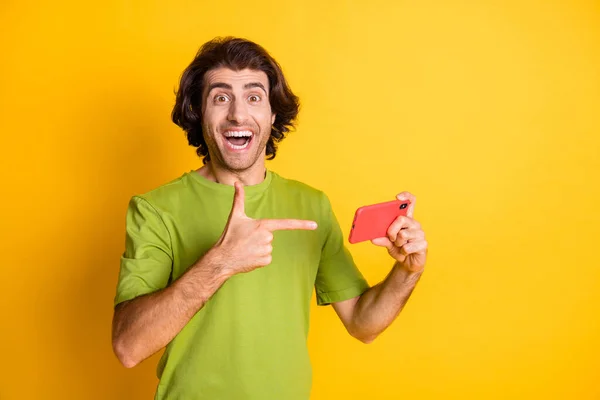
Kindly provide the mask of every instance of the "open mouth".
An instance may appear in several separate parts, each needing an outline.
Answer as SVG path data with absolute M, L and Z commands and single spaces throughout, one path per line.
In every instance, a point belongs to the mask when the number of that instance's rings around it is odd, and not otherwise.
M 228 131 L 224 132 L 225 139 L 230 148 L 237 150 L 242 150 L 246 148 L 250 143 L 252 139 L 253 135 L 251 131 L 246 130 L 244 131 Z

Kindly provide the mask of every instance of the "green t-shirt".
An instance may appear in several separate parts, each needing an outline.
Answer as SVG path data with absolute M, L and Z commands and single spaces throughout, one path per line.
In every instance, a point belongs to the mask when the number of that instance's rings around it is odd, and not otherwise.
M 249 399 L 264 400 L 268 399 L 307 400 L 310 395 L 312 373 L 306 343 L 309 325 L 310 300 L 314 286 L 319 306 L 345 300 L 361 294 L 369 287 L 345 246 L 343 236 L 328 199 L 322 192 L 296 181 L 286 179 L 268 170 L 264 181 L 256 185 L 245 187 L 245 212 L 251 218 L 289 218 L 315 220 L 319 224 L 316 231 L 295 230 L 274 232 L 272 264 L 248 273 L 238 274 L 228 279 L 167 346 L 156 372 L 160 380 L 155 399 Z M 173 181 L 143 195 L 132 197 L 127 213 L 126 248 L 122 257 L 115 304 L 164 288 L 179 277 L 217 242 L 224 229 L 232 206 L 234 187 L 207 180 L 194 170 Z

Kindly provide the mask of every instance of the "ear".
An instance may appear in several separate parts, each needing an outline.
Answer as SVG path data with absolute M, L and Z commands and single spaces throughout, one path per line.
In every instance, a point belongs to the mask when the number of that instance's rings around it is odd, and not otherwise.
M 271 125 L 273 125 L 276 118 L 276 114 L 274 112 L 272 115 Z

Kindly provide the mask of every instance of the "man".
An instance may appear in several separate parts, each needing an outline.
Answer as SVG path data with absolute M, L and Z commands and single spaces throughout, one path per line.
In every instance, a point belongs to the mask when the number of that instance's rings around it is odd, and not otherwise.
M 130 368 L 166 346 L 157 371 L 160 379 L 155 399 L 309 399 L 311 383 L 311 370 L 306 343 L 311 295 L 314 287 L 319 305 L 331 304 L 350 334 L 365 343 L 370 343 L 394 320 L 406 302 L 424 269 L 427 247 L 420 225 L 412 217 L 416 198 L 408 192 L 399 193 L 398 200 L 412 200 L 407 217 L 398 217 L 389 228 L 387 237 L 372 240 L 375 245 L 384 246 L 396 261 L 386 280 L 371 288 L 353 263 L 328 199 L 322 192 L 296 181 L 288 180 L 265 168 L 265 158 L 274 158 L 277 144 L 292 127 L 298 112 L 298 100 L 288 86 L 277 62 L 259 45 L 242 39 L 224 38 L 206 43 L 181 78 L 172 120 L 184 129 L 190 143 L 204 159 L 204 166 L 154 190 L 132 198 L 128 209 L 126 248 L 122 258 L 113 319 L 113 348 L 121 363 Z

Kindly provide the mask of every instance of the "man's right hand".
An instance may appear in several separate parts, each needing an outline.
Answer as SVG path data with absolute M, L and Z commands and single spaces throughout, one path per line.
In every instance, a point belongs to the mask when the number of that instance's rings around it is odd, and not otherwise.
M 203 306 L 228 278 L 238 273 L 247 272 L 269 264 L 271 259 L 273 231 L 284 229 L 295 229 L 314 230 L 318 225 L 313 221 L 286 219 L 272 219 L 254 220 L 245 215 L 244 206 L 244 190 L 241 184 L 236 181 L 233 205 L 225 230 L 215 246 L 196 263 L 196 268 L 190 268 L 180 277 L 167 287 L 150 294 L 144 295 L 118 305 L 115 310 L 113 322 L 113 348 L 119 359 L 126 367 L 132 367 L 168 344 Z
M 232 208 L 227 224 L 221 237 L 212 249 L 213 255 L 218 254 L 220 259 L 224 261 L 225 267 L 229 276 L 250 271 L 270 264 L 272 260 L 272 248 L 273 232 L 277 230 L 314 230 L 318 227 L 315 221 L 291 219 L 262 219 L 256 220 L 249 217 L 245 214 L 244 200 L 245 196 L 242 183 L 234 182 L 235 191 Z

